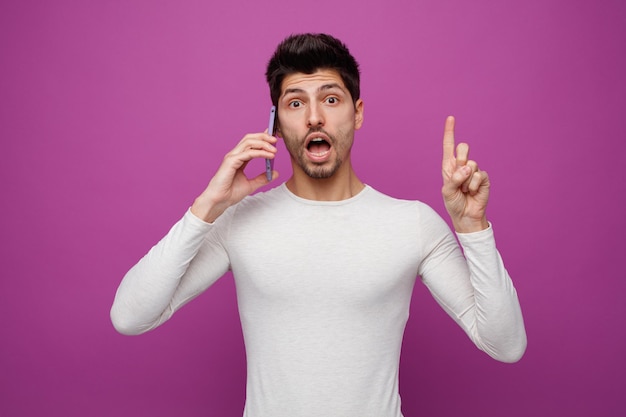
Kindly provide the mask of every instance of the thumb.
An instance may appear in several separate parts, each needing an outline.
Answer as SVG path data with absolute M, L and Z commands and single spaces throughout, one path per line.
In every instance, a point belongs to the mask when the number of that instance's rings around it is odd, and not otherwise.
M 471 167 L 467 165 L 459 167 L 455 170 L 450 178 L 450 182 L 455 188 L 459 188 L 469 177 L 471 175 L 472 171 Z
M 466 165 L 456 169 L 452 174 L 449 179 L 444 185 L 442 191 L 445 196 L 449 196 L 457 192 L 457 191 L 469 177 L 472 171 L 470 167 Z
M 265 172 L 264 172 L 249 180 L 250 187 L 252 192 L 256 191 L 259 188 L 269 183 Z M 273 169 L 272 174 L 272 181 L 273 181 L 279 177 L 279 173 Z

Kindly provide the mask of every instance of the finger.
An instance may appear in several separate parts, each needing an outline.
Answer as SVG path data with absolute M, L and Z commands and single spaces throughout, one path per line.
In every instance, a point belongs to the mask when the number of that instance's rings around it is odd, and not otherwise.
M 235 171 L 245 169 L 245 168 L 251 160 L 258 158 L 272 159 L 275 158 L 276 152 L 272 152 L 265 150 L 252 149 L 248 149 L 243 151 L 238 152 L 234 151 L 226 155 L 223 162 L 222 167 L 226 169 L 231 169 Z
M 444 162 L 454 157 L 455 143 L 454 132 L 455 120 L 453 116 L 448 116 L 445 122 L 443 142 L 443 158 Z
M 469 180 L 472 174 L 471 168 L 468 166 L 463 166 L 458 168 L 454 171 L 450 177 L 449 181 L 445 185 L 450 192 L 455 191 L 461 188 L 465 182 Z
M 487 173 L 483 171 L 478 171 L 471 176 L 470 182 L 468 186 L 468 191 L 470 195 L 474 196 L 480 192 L 481 188 L 489 186 L 489 178 Z
M 479 172 L 478 166 L 476 162 L 472 160 L 468 161 L 467 161 L 465 165 L 461 165 L 467 167 L 470 169 L 469 174 L 466 180 L 465 180 L 461 186 L 461 190 L 465 193 L 469 190 L 470 183 L 475 173 Z
M 233 149 L 232 153 L 242 153 L 248 150 L 263 150 L 271 152 L 276 152 L 276 147 L 272 143 L 271 139 L 267 139 L 273 137 L 266 135 L 261 136 L 247 136 Z
M 465 143 L 461 143 L 457 145 L 456 150 L 456 165 L 457 167 L 461 167 L 467 165 L 469 157 L 469 145 Z
M 444 182 L 442 189 L 442 194 L 445 200 L 452 198 L 455 196 L 459 196 L 462 192 L 461 186 L 469 177 L 471 173 L 471 169 L 466 166 L 455 169 L 451 174 L 447 181 Z
M 249 141 L 254 141 L 256 140 L 265 141 L 273 144 L 277 142 L 277 138 L 273 136 L 268 134 L 266 129 L 264 132 L 260 133 L 255 133 L 247 134 L 241 139 L 237 145 L 238 146 L 242 144 L 246 143 Z

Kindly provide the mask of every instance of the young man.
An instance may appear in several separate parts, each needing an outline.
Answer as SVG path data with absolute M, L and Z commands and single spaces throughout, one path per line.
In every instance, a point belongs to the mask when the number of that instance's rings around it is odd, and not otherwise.
M 283 138 L 291 158 L 293 174 L 286 182 L 267 192 L 250 195 L 267 181 L 263 172 L 250 180 L 243 171 L 249 161 L 256 158 L 274 159 L 276 138 L 266 132 L 246 135 L 226 157 L 207 187 L 171 231 L 123 278 L 110 314 L 116 329 L 125 334 L 137 334 L 153 329 L 231 269 L 235 278 L 248 364 L 247 395 L 244 416 L 401 417 L 398 383 L 399 355 L 414 282 L 418 274 L 440 304 L 479 348 L 499 361 L 516 362 L 526 349 L 526 336 L 516 292 L 499 256 L 485 212 L 489 191 L 489 178 L 468 156 L 468 145 L 454 143 L 454 118 L 446 119 L 443 144 L 443 196 L 465 256 L 445 222 L 430 208 L 419 202 L 393 199 L 362 183 L 351 166 L 351 150 L 354 134 L 363 122 L 363 102 L 359 97 L 359 65 L 339 40 L 323 34 L 292 35 L 280 44 L 269 63 L 266 73 L 278 119 L 277 135 Z

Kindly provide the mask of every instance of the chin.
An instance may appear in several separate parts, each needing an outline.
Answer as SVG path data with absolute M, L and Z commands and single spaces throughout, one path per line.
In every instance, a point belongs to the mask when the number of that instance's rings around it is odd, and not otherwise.
M 301 165 L 302 169 L 306 175 L 313 179 L 327 179 L 333 177 L 338 170 L 341 165 L 340 161 L 336 161 L 332 166 L 322 165 Z

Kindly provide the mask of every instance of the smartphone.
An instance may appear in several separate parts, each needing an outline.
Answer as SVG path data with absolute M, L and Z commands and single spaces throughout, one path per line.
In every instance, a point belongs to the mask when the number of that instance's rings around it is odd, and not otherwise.
M 268 134 L 274 136 L 275 132 L 276 107 L 272 105 L 270 112 Z M 274 163 L 273 159 L 266 159 L 266 176 L 269 182 L 272 180 L 272 174 Z

